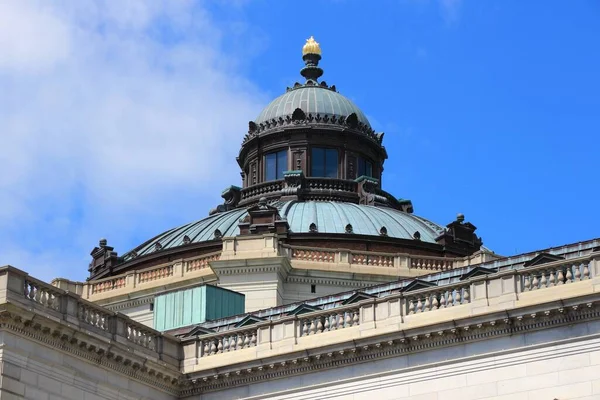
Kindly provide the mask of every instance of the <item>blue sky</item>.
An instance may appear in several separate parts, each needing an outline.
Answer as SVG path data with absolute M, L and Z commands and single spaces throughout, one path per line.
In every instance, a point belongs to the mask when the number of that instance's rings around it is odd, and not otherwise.
M 384 188 L 397 196 L 412 199 L 416 213 L 440 224 L 450 223 L 459 212 L 477 226 L 486 246 L 501 254 L 510 255 L 599 237 L 600 219 L 596 187 L 600 138 L 600 57 L 598 50 L 600 5 L 597 1 L 419 0 L 365 2 L 340 0 L 296 3 L 279 1 L 177 2 L 3 2 L 0 11 L 0 126 L 4 126 L 0 181 L 0 265 L 9 263 L 47 280 L 57 275 L 85 280 L 90 251 L 102 236 L 121 253 L 165 229 L 204 217 L 220 200 L 221 189 L 240 180 L 234 159 L 250 119 L 255 118 L 261 108 L 300 78 L 302 44 L 311 34 L 322 44 L 324 79 L 364 109 L 376 131 L 384 131 L 389 158 L 385 165 Z

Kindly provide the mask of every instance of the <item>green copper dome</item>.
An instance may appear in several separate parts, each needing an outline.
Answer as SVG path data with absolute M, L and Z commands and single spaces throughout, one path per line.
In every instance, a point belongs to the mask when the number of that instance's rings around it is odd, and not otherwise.
M 291 117 L 294 111 L 299 108 L 307 115 L 311 114 L 314 118 L 318 115 L 332 117 L 348 117 L 350 114 L 355 113 L 359 122 L 370 128 L 369 121 L 361 110 L 350 100 L 344 96 L 329 88 L 325 87 L 304 85 L 290 90 L 286 93 L 273 100 L 260 114 L 255 121 L 256 125 L 289 116 Z
M 315 224 L 315 228 L 319 234 L 347 234 L 346 228 L 350 224 L 353 229 L 352 234 L 381 237 L 381 230 L 384 226 L 387 232 L 387 237 L 412 240 L 415 232 L 419 232 L 421 241 L 429 243 L 436 243 L 435 239 L 444 232 L 444 228 L 436 224 L 415 215 L 390 208 L 339 202 L 315 201 L 298 202 L 294 201 L 279 201 L 271 204 L 279 209 L 280 215 L 288 221 L 291 233 L 310 233 L 311 224 Z M 124 255 L 125 260 L 190 243 L 197 243 L 216 239 L 215 232 L 219 231 L 219 236 L 235 236 L 240 234 L 238 226 L 240 220 L 247 215 L 246 209 L 236 209 L 229 211 L 215 214 L 203 219 L 167 231 L 153 238 Z

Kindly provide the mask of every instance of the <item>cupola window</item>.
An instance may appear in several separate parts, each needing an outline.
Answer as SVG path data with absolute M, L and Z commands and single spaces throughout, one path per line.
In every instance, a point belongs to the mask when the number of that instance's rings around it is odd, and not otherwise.
M 364 176 L 373 177 L 373 164 L 369 161 L 361 157 L 358 158 L 357 173 L 357 177 Z
M 336 149 L 318 148 L 313 148 L 311 154 L 311 175 L 315 177 L 322 177 L 337 178 L 338 174 L 338 152 Z
M 288 170 L 287 163 L 287 150 L 283 150 L 276 152 L 270 153 L 265 156 L 265 173 L 266 181 L 278 180 L 284 178 L 284 172 Z

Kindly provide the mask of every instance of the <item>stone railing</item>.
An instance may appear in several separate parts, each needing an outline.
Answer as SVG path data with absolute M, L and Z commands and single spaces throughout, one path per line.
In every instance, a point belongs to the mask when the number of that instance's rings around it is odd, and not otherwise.
M 597 294 L 595 287 L 600 286 L 600 252 L 590 256 L 564 261 L 559 261 L 533 267 L 496 272 L 484 268 L 467 279 L 454 281 L 444 285 L 405 287 L 375 298 L 359 297 L 357 302 L 325 310 L 317 310 L 298 315 L 281 316 L 276 319 L 217 333 L 206 334 L 191 338 L 182 339 L 185 354 L 191 355 L 183 361 L 183 373 L 223 367 L 235 359 L 237 363 L 254 361 L 259 358 L 262 362 L 270 356 L 282 358 L 282 352 L 299 353 L 312 349 L 343 342 L 353 343 L 371 336 L 388 335 L 400 331 L 406 332 L 412 329 L 421 329 L 426 324 L 455 323 L 464 319 L 491 313 L 499 313 L 500 319 L 505 318 L 507 311 L 557 301 Z M 233 358 L 219 356 L 236 351 L 240 353 Z M 211 356 L 212 362 L 198 362 L 199 358 Z M 565 292 L 562 285 L 569 285 L 569 289 Z
M 456 258 L 430 257 L 411 257 L 410 262 L 410 266 L 415 269 L 436 270 L 446 270 L 453 269 L 455 266 Z
M 360 325 L 359 316 L 360 309 L 354 305 L 351 306 L 339 307 L 327 313 L 318 313 L 315 315 L 311 314 L 304 318 L 301 317 L 298 323 L 300 327 L 299 337 L 313 335 L 347 328 Z
M 138 283 L 144 283 L 162 279 L 167 278 L 173 276 L 174 270 L 174 265 L 168 265 L 157 268 L 154 268 L 146 270 L 140 271 L 137 276 Z
M 83 298 L 93 301 L 110 297 L 129 294 L 136 289 L 145 289 L 155 287 L 162 287 L 166 285 L 184 281 L 212 273 L 209 267 L 210 261 L 220 260 L 221 252 L 216 252 L 188 259 L 180 260 L 169 264 L 165 264 L 139 270 L 135 270 L 119 275 L 104 279 L 85 282 L 73 282 L 62 279 L 57 279 L 52 282 L 54 286 L 80 294 Z
M 257 200 L 261 197 L 271 197 L 268 195 L 278 193 L 282 191 L 284 184 L 284 180 L 277 180 L 275 181 L 270 181 L 250 186 L 246 188 L 241 189 L 241 195 L 240 204 L 244 204 L 253 199 Z
M 369 266 L 391 268 L 404 268 L 417 270 L 434 271 L 442 271 L 456 268 L 463 267 L 463 259 L 459 258 L 427 257 L 415 257 L 407 254 L 397 253 L 388 253 L 346 250 L 347 249 L 333 249 L 283 245 L 283 249 L 288 249 L 288 257 L 292 260 L 329 263 L 334 263 L 352 266 Z
M 91 290 L 92 294 L 96 294 L 105 292 L 113 290 L 117 290 L 126 287 L 126 278 L 125 274 L 120 276 L 100 281 L 91 285 Z
M 335 261 L 336 252 L 323 249 L 318 250 L 299 248 L 291 248 L 291 258 L 303 261 L 320 262 L 324 262 L 329 263 Z
M 563 285 L 590 279 L 592 275 L 590 268 L 590 259 L 578 259 L 573 261 L 564 261 L 562 260 L 533 267 L 527 268 L 521 275 L 522 292 L 533 291 Z
M 179 357 L 179 340 L 173 337 L 161 333 L 131 319 L 123 314 L 109 310 L 84 299 L 72 292 L 66 291 L 31 277 L 21 270 L 8 266 L 0 267 L 0 303 L 4 304 L 9 303 L 48 317 L 51 321 L 64 321 L 72 327 L 77 327 L 110 341 L 120 342 L 130 346 L 138 346 L 148 351 L 156 352 L 160 349 L 169 354 L 155 355 L 156 359 L 171 359 L 175 365 Z
M 309 189 L 314 190 L 339 191 L 356 193 L 357 191 L 358 183 L 353 180 L 345 180 L 334 178 L 308 177 L 306 180 L 306 185 Z
M 216 334 L 206 335 L 202 340 L 199 349 L 199 358 L 245 349 L 256 346 L 257 340 L 257 330 L 255 329 L 240 328 L 233 331 L 230 331 L 225 334 Z
M 413 292 L 406 296 L 406 314 L 408 315 L 437 310 L 471 303 L 470 302 L 470 283 L 460 283 L 462 284 L 450 285 L 431 290 L 427 289 Z
M 351 264 L 362 265 L 378 266 L 383 267 L 394 267 L 394 260 L 395 256 L 391 255 L 371 253 L 358 253 L 352 252 Z

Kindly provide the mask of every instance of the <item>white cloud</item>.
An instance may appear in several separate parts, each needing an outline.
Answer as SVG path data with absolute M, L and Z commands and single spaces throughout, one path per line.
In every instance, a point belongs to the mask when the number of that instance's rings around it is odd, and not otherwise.
M 14 1 L 0 2 L 0 175 L 0 264 L 9 263 L 34 274 L 42 272 L 46 276 L 61 275 L 81 279 L 85 276 L 89 251 L 101 236 L 108 235 L 109 243 L 126 246 L 140 242 L 169 221 L 204 217 L 224 186 L 240 181 L 234 159 L 249 119 L 257 114 L 265 99 L 233 68 L 240 62 L 220 50 L 221 37 L 231 32 L 222 32 L 212 23 L 209 13 L 193 2 L 145 1 L 94 2 L 78 0 L 60 2 Z M 73 260 L 82 261 L 74 272 Z M 70 260 L 67 267 L 60 260 Z

